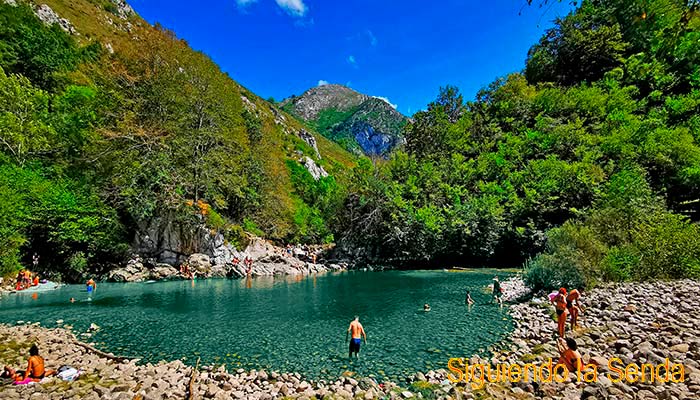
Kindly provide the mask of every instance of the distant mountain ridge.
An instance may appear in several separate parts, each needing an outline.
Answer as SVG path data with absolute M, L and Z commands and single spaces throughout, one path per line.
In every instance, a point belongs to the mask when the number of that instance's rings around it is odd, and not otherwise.
M 356 153 L 360 153 L 370 156 L 385 156 L 404 142 L 402 132 L 403 126 L 410 120 L 395 109 L 385 100 L 360 93 L 342 85 L 328 84 L 309 89 L 300 96 L 293 96 L 282 101 L 280 105 L 285 111 L 310 124 L 326 137 L 339 143 L 347 149 Z

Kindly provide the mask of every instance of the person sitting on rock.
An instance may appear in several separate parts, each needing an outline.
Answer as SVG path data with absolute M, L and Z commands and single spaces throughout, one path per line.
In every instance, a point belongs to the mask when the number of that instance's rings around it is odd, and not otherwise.
M 576 289 L 571 290 L 566 298 L 566 304 L 567 310 L 571 316 L 571 331 L 575 330 L 578 326 L 578 316 L 581 310 L 580 299 L 581 296 L 579 291 Z
M 55 371 L 51 370 L 46 370 L 44 364 L 44 359 L 39 355 L 39 351 L 37 345 L 33 344 L 29 351 L 30 356 L 28 361 L 28 365 L 26 371 L 16 371 L 8 366 L 4 366 L 3 376 L 11 378 L 17 383 L 25 384 L 31 382 L 39 382 L 44 378 L 55 374 Z
M 558 328 L 557 330 L 560 338 L 564 337 L 565 326 L 567 317 L 566 310 L 566 296 L 567 292 L 565 288 L 559 288 L 559 293 L 553 298 L 552 303 L 555 307 L 557 315 L 557 324 Z
M 565 339 L 559 338 L 557 342 L 557 348 L 560 354 L 560 357 L 557 364 L 563 364 L 567 368 L 569 372 L 576 372 L 582 369 L 582 361 L 580 353 L 577 350 L 577 344 L 575 340 L 571 338 L 567 338 Z

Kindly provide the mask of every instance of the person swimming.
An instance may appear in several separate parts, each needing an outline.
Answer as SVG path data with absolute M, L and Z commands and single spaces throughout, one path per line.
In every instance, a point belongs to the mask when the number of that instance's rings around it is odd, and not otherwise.
M 25 371 L 16 371 L 8 366 L 4 366 L 4 371 L 2 375 L 12 379 L 16 382 L 25 384 L 31 382 L 39 382 L 44 378 L 55 374 L 55 371 L 45 369 L 44 360 L 39 354 L 38 347 L 34 343 L 29 350 L 30 356 L 28 360 L 28 365 Z
M 430 305 L 426 303 L 423 307 L 423 311 L 427 312 L 431 310 L 431 309 Z

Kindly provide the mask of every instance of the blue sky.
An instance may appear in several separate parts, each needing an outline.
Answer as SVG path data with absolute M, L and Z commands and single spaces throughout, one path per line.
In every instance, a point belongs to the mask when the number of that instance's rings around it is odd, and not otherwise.
M 467 99 L 473 99 L 477 91 L 498 77 L 522 69 L 529 47 L 534 44 L 557 16 L 564 16 L 571 8 L 567 1 L 551 1 L 543 7 L 527 6 L 525 0 L 406 0 L 402 1 L 360 0 L 333 1 L 325 0 L 200 0 L 196 2 L 181 0 L 131 0 L 130 4 L 150 23 L 158 22 L 189 42 L 192 47 L 206 53 L 237 81 L 262 97 L 280 100 L 293 94 L 300 94 L 321 82 L 340 83 L 366 94 L 385 97 L 404 114 L 411 115 L 435 99 L 440 86 L 450 84 L 458 86 Z

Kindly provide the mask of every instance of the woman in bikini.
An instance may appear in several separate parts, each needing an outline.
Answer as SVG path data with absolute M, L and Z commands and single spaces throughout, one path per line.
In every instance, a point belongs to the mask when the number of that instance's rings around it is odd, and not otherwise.
M 55 374 L 55 371 L 51 370 L 46 370 L 44 364 L 44 359 L 39 354 L 38 348 L 35 343 L 29 350 L 30 355 L 27 368 L 25 371 L 16 371 L 5 365 L 3 376 L 11 378 L 18 383 L 40 382 L 44 378 Z
M 552 302 L 555 307 L 556 312 L 557 316 L 558 333 L 560 338 L 564 338 L 564 334 L 567 316 L 566 305 L 566 288 L 560 288 L 557 296 L 553 298 Z

